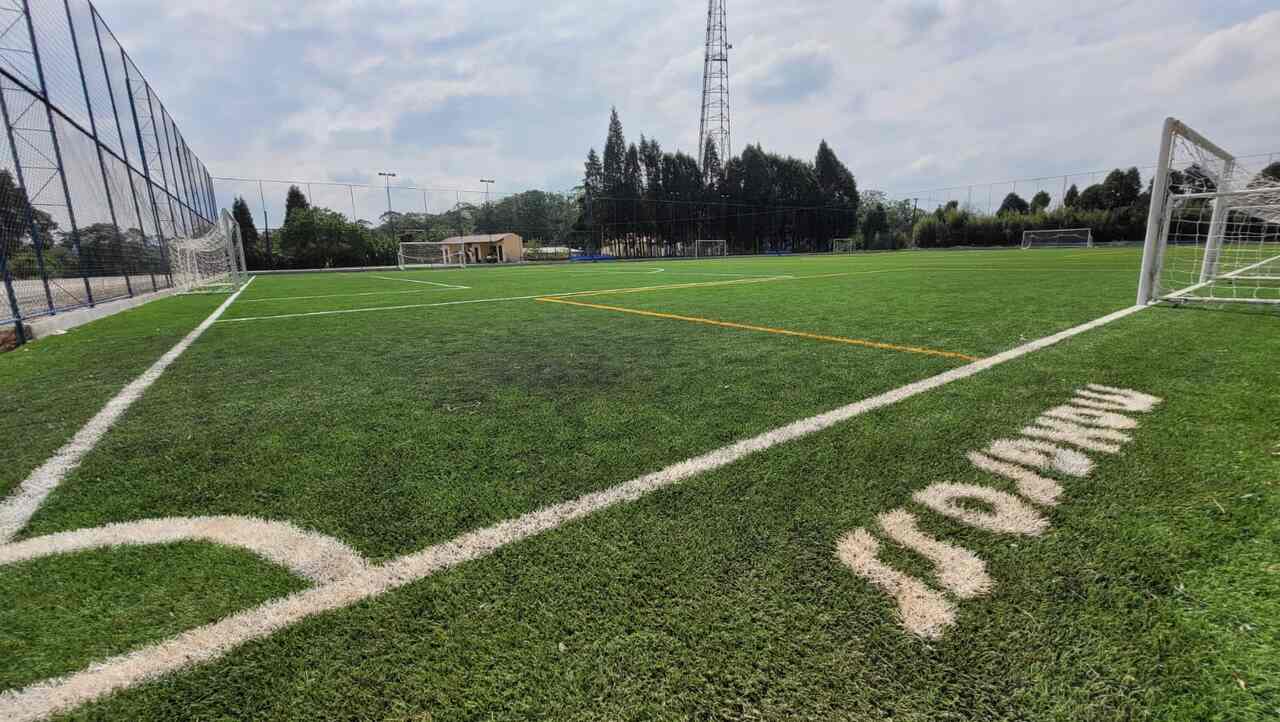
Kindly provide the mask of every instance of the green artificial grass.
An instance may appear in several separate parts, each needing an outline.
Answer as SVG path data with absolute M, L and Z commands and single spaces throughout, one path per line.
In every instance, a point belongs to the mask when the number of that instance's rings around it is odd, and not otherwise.
M 1158 308 L 547 533 L 353 607 L 311 618 L 217 660 L 86 705 L 68 716 L 89 718 L 740 719 L 1267 719 L 1280 711 L 1279 465 L 1274 411 L 1280 319 L 1263 313 Z M 384 561 L 551 503 L 605 488 L 751 435 L 957 367 L 959 361 L 525 299 L 216 324 L 155 384 L 37 514 L 21 538 L 141 518 L 237 513 L 280 520 L 337 537 L 374 561 Z M 1132 304 L 1138 250 L 923 253 L 429 271 L 259 277 L 226 314 L 236 318 L 614 289 L 581 302 L 988 356 Z M 184 544 L 123 553 L 100 551 L 0 569 L 0 587 L 11 600 L 0 680 L 12 689 L 281 595 L 302 584 L 242 553 Z M 910 495 L 937 481 L 1000 485 L 971 467 L 964 455 L 1018 430 L 1089 382 L 1128 387 L 1166 398 L 1119 455 L 1090 454 L 1099 465 L 1090 478 L 1069 482 L 1048 534 L 1032 539 L 997 536 L 952 522 L 911 503 Z M 835 540 L 904 505 L 935 535 L 978 553 L 996 584 L 990 595 L 958 603 L 959 620 L 943 639 L 927 643 L 903 632 L 890 600 L 835 559 Z M 96 410 L 52 402 L 40 410 L 72 431 Z M 929 565 L 889 544 L 881 558 L 929 580 Z M 631 292 L 620 289 L 787 275 L 794 279 Z M 51 388 L 74 381 L 70 359 L 38 380 Z M 112 632 L 87 621 L 115 608 L 127 619 Z M 74 334 L 55 340 L 87 362 L 93 352 Z M 166 314 L 192 299 L 174 299 L 143 310 Z M 441 291 L 403 278 L 471 286 Z M 143 609 L 178 608 L 164 624 Z M 60 588 L 70 603 L 59 611 L 50 600 Z M 0 356 L 0 379 L 19 373 Z

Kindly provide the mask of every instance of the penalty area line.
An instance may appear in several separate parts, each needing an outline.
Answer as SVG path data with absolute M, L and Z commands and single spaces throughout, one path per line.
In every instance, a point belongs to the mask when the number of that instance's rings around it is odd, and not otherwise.
M 767 333 L 819 341 L 858 346 L 875 349 L 963 360 L 972 362 L 980 359 L 976 356 L 955 352 L 860 339 L 827 335 L 697 317 L 583 302 L 554 297 L 545 297 L 536 299 L 540 302 L 556 303 L 585 308 L 610 311 L 662 319 L 674 320 L 738 330 Z
M 434 282 L 422 280 L 398 278 L 385 276 L 372 276 L 377 279 L 419 284 L 452 289 L 468 290 L 472 287 L 467 286 Z
M 356 604 L 473 560 L 484 558 L 504 547 L 554 529 L 607 508 L 632 501 L 784 443 L 816 434 L 843 422 L 970 377 L 1144 310 L 1146 306 L 1133 306 L 989 357 L 851 404 L 750 437 L 606 489 L 590 493 L 485 527 L 339 579 L 275 600 L 149 646 L 95 663 L 80 672 L 0 693 L 0 719 L 37 720 L 190 666 L 218 659 L 247 642 L 267 636 L 310 617 Z
M 226 300 L 209 316 L 167 352 L 142 374 L 122 389 L 63 446 L 42 465 L 30 473 L 14 493 L 0 503 L 0 545 L 7 544 L 20 532 L 54 489 L 58 487 L 123 415 L 163 373 L 176 360 L 232 305 L 243 291 L 255 280 L 254 276 Z

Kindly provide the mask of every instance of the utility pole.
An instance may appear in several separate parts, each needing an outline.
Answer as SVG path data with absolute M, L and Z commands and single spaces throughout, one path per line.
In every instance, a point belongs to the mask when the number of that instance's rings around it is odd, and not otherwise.
M 392 212 L 391 195 L 390 197 L 389 187 L 390 179 L 397 177 L 397 174 L 393 172 L 379 172 L 378 175 L 384 177 L 384 181 L 386 190 L 387 206 L 388 218 Z
M 728 51 L 733 49 L 727 38 L 726 11 L 726 0 L 708 0 L 708 6 L 704 68 L 697 161 L 704 174 L 708 172 L 705 161 L 706 145 L 709 141 L 713 142 L 722 161 L 727 161 L 732 155 L 730 125 L 729 80 Z

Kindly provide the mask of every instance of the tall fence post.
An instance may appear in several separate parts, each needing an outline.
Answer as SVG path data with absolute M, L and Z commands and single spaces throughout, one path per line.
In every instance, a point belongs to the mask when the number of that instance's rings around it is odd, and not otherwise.
M 133 174 L 128 165 L 128 154 L 124 134 L 109 68 L 101 37 L 101 19 L 94 6 L 90 3 L 90 10 L 101 63 L 103 67 L 104 78 L 110 99 L 120 145 L 120 151 L 124 158 L 125 170 L 140 232 L 145 236 L 141 211 L 133 178 Z M 130 297 L 134 296 L 132 281 L 128 272 L 128 267 L 122 261 L 121 268 L 124 276 L 127 293 Z M 139 147 L 139 157 L 143 151 Z M 124 238 L 122 233 L 121 242 Z
M 19 192 L 26 201 L 25 206 L 28 227 L 36 253 L 38 270 L 46 297 L 47 309 L 51 315 L 54 311 L 54 305 L 48 278 L 43 261 L 42 241 L 35 220 L 35 213 L 30 195 L 28 193 L 19 153 L 16 145 L 14 130 L 5 96 L 3 84 L 0 82 L 0 115 L 2 115 L 15 167 L 15 178 Z M 21 319 L 20 310 L 15 314 Z
M 154 191 L 154 183 L 150 175 L 149 164 L 146 154 L 146 147 L 143 139 L 133 84 L 129 69 L 129 59 L 121 47 L 122 64 L 125 75 L 125 89 L 128 93 L 130 108 L 134 123 L 139 149 L 139 156 L 150 201 L 153 221 L 162 248 L 167 241 L 161 227 Z M 154 272 L 150 273 L 153 290 L 157 290 Z M 144 249 L 147 242 L 145 229 L 143 229 L 143 239 Z M 149 93 L 149 87 L 143 78 L 143 88 Z
M 97 123 L 81 58 L 78 39 L 68 0 L 64 0 L 64 6 L 81 84 L 90 123 L 91 132 L 100 167 L 104 190 L 112 225 L 118 237 L 122 237 L 118 223 L 102 146 L 98 133 Z M 81 245 L 77 235 L 75 239 L 75 248 L 84 280 L 88 303 L 91 308 L 95 305 L 88 274 L 84 267 Z
M 56 169 L 63 191 L 74 247 L 79 253 L 79 238 L 73 203 L 70 194 L 53 113 L 33 22 L 30 13 L 29 0 L 22 0 L 23 11 L 26 17 L 32 51 L 33 60 L 36 70 L 50 135 L 55 157 Z M 47 273 L 43 266 L 41 243 L 38 243 L 36 249 L 40 261 L 42 274 Z M 50 297 L 50 314 L 55 312 L 54 304 Z M 86 292 L 90 292 L 87 276 L 84 280 Z

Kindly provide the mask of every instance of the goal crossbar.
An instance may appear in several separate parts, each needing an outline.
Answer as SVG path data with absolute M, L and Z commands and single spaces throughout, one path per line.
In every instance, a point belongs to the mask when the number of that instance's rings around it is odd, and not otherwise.
M 1047 229 L 1027 230 L 1023 232 L 1022 249 L 1028 249 L 1039 246 L 1057 247 L 1064 246 L 1078 246 L 1093 247 L 1094 242 L 1091 228 L 1070 228 L 1068 229 Z
M 1162 301 L 1182 303 L 1238 303 L 1280 306 L 1280 179 L 1273 168 L 1248 168 L 1243 162 L 1177 119 L 1169 118 L 1164 122 L 1151 200 L 1137 300 L 1139 306 Z

